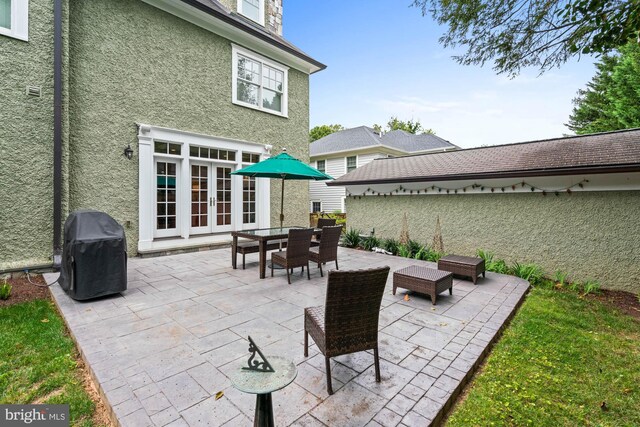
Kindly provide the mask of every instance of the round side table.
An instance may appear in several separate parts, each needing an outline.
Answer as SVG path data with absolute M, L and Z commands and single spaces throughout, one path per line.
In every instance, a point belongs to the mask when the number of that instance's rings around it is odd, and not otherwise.
M 293 382 L 297 375 L 297 370 L 295 364 L 285 358 L 277 356 L 267 356 L 268 361 L 276 372 L 268 372 L 240 369 L 230 374 L 230 378 L 234 387 L 243 392 L 251 394 L 256 394 L 256 405 L 254 423 L 254 427 L 275 427 L 274 420 L 271 393 L 281 389 Z

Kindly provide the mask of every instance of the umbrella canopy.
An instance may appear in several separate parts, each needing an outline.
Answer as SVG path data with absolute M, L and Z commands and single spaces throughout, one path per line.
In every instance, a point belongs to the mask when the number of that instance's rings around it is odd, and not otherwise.
M 334 178 L 308 165 L 284 152 L 276 156 L 269 158 L 263 161 L 246 167 L 231 173 L 233 175 L 237 175 L 261 178 L 278 178 L 282 180 L 282 194 L 281 203 L 280 226 L 283 226 L 284 217 L 283 213 L 284 195 L 284 180 L 329 180 Z

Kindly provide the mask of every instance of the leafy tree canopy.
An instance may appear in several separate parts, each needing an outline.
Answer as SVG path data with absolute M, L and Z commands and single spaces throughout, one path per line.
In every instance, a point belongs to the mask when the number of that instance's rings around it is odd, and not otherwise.
M 448 31 L 439 40 L 446 47 L 466 46 L 467 51 L 462 55 L 453 57 L 460 63 L 466 65 L 483 65 L 487 62 L 493 62 L 495 71 L 513 76 L 518 74 L 521 68 L 529 66 L 538 67 L 541 73 L 564 63 L 572 56 L 593 53 L 600 55 L 622 46 L 632 39 L 638 40 L 640 28 L 640 1 L 636 0 L 414 0 L 413 5 L 422 9 L 423 15 L 431 14 L 438 23 L 448 27 Z
M 384 131 L 387 132 L 397 130 L 402 130 L 412 134 L 416 134 L 420 133 L 427 134 L 436 134 L 432 129 L 424 129 L 421 124 L 418 120 L 415 121 L 412 119 L 405 121 L 399 120 L 397 117 L 393 116 L 388 120 L 386 129 L 384 129 L 379 125 L 374 123 L 373 128 L 376 132 L 380 132 Z
M 312 142 L 324 137 L 335 132 L 341 131 L 345 129 L 342 125 L 338 124 L 332 124 L 330 125 L 320 125 L 315 127 L 310 130 L 309 135 L 309 142 Z
M 596 73 L 592 80 L 587 84 L 587 88 L 579 90 L 577 96 L 573 101 L 574 105 L 567 127 L 578 134 L 584 134 L 640 127 L 640 46 L 633 42 L 621 47 L 618 54 L 604 55 L 596 65 Z

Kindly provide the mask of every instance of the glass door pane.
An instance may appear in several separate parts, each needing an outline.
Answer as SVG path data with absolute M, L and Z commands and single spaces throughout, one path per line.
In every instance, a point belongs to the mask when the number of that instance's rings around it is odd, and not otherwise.
M 217 226 L 222 226 L 231 225 L 231 209 L 232 205 L 231 194 L 231 168 L 225 167 L 217 167 L 216 176 L 216 222 Z
M 173 162 L 163 161 L 156 162 L 156 230 L 158 235 L 173 235 L 178 232 L 177 222 L 177 164 Z
M 209 166 L 191 164 L 191 228 L 209 227 Z

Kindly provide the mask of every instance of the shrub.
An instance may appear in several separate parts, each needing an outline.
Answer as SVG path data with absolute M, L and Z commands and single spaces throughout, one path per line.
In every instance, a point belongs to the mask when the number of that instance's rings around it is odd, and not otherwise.
M 399 243 L 396 240 L 392 239 L 386 239 L 381 242 L 383 248 L 394 255 L 397 255 Z
M 528 281 L 533 286 L 542 284 L 544 273 L 541 267 L 535 264 L 521 264 L 516 262 L 511 269 L 511 273 L 516 276 Z
M 10 296 L 12 288 L 12 287 L 5 279 L 4 284 L 0 285 L 0 299 L 3 300 L 7 300 Z
M 429 255 L 427 260 L 432 262 L 436 262 L 441 258 L 447 254 L 445 252 L 441 252 L 434 250 L 430 250 Z
M 561 286 L 560 287 L 564 286 L 567 282 L 566 282 L 568 275 L 568 273 L 560 270 L 557 270 L 554 274 L 554 278 L 553 278 L 557 285 Z
M 360 235 L 361 231 L 356 229 L 351 228 L 347 231 L 343 237 L 342 241 L 343 245 L 349 248 L 355 248 L 359 246 L 361 242 L 361 238 Z
M 413 258 L 417 259 L 418 260 L 423 260 L 425 261 L 429 259 L 430 254 L 431 250 L 428 246 L 423 246 L 414 254 Z
M 411 258 L 411 252 L 409 246 L 407 245 L 400 244 L 397 248 L 397 255 L 401 257 L 410 258 Z
M 409 240 L 407 244 L 408 245 L 406 245 L 410 252 L 410 256 L 408 257 L 413 257 L 421 250 L 423 246 L 421 244 L 414 240 Z
M 485 262 L 485 270 L 502 274 L 507 274 L 508 268 L 506 262 L 502 259 L 494 260 L 494 254 L 488 251 L 485 251 L 479 248 L 476 253 L 478 257 L 482 258 Z
M 361 244 L 362 246 L 365 250 L 370 251 L 375 247 L 380 247 L 381 242 L 380 239 L 372 235 L 362 239 Z
M 595 294 L 599 294 L 600 292 L 601 287 L 599 282 L 594 280 L 588 280 L 583 284 L 582 288 L 583 294 L 586 295 L 593 293 Z

